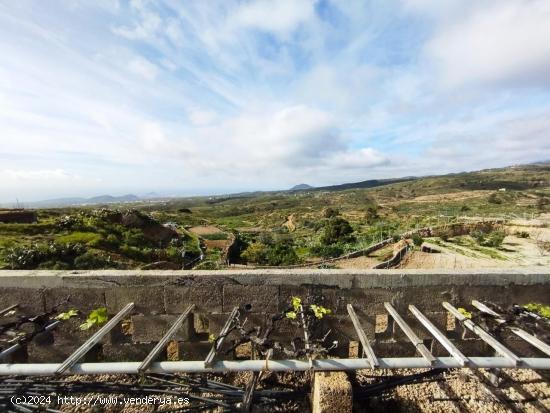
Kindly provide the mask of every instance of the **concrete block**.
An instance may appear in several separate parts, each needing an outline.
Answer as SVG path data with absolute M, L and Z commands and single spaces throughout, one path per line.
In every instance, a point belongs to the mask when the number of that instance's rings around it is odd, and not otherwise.
M 106 304 L 109 314 L 114 314 L 121 310 L 125 305 L 131 302 L 135 304 L 133 313 L 150 314 L 161 314 L 165 313 L 164 302 L 164 291 L 163 287 L 116 287 L 105 291 Z
M 191 342 L 186 342 L 179 342 L 179 359 L 182 360 L 194 361 L 195 360 L 204 360 L 208 354 L 213 344 L 207 341 Z M 228 359 L 231 357 L 224 356 L 224 359 Z
M 473 356 L 471 357 L 480 356 L 487 356 L 491 357 L 495 355 L 495 351 L 483 341 L 479 339 L 468 339 L 464 340 L 460 339 L 461 340 L 450 340 L 465 356 Z
M 303 332 L 301 327 L 298 322 L 285 318 L 284 318 L 276 322 L 275 327 L 270 336 L 271 339 L 285 343 L 290 343 L 294 338 L 299 337 L 303 337 Z
M 397 342 L 393 340 L 376 340 L 374 343 L 370 342 L 377 357 L 383 358 L 384 357 L 419 357 L 413 344 L 409 341 L 406 342 L 402 341 Z
M 423 340 L 433 338 L 432 334 L 424 327 L 412 313 L 400 311 L 401 316 L 411 328 L 418 337 Z M 447 318 L 447 313 L 441 312 L 436 313 L 422 313 L 444 334 L 446 334 Z M 407 337 L 395 321 L 393 324 L 393 331 L 394 339 L 398 341 L 407 340 Z
M 145 316 L 141 315 L 132 316 L 133 332 L 132 339 L 134 343 L 139 343 L 158 342 L 169 329 L 179 316 L 174 315 L 156 315 L 158 316 L 149 315 Z M 192 333 L 191 329 L 192 324 L 188 317 L 177 331 L 174 337 L 177 340 L 189 340 Z
M 323 318 L 324 332 L 331 330 L 335 337 L 337 336 L 339 341 L 347 341 L 358 340 L 358 336 L 356 331 L 350 318 L 343 316 L 326 316 Z M 374 339 L 374 324 L 365 317 L 361 317 L 358 315 L 359 320 L 363 329 L 363 330 L 369 339 Z
M 307 301 L 311 299 L 311 294 L 312 292 L 310 288 L 301 286 L 296 286 L 282 285 L 280 288 L 279 307 L 279 311 L 284 311 L 290 307 L 291 307 L 291 303 L 292 297 L 300 297 L 303 301 Z
M 333 314 L 339 314 L 339 307 L 338 302 L 339 298 L 340 290 L 335 288 L 323 288 L 314 286 L 311 290 L 311 294 L 309 298 L 309 304 L 313 304 L 320 305 L 326 308 L 331 310 Z
M 458 290 L 458 301 L 454 307 L 460 307 L 471 308 L 471 301 L 475 299 L 482 302 L 494 303 L 500 306 L 507 308 L 510 304 L 518 302 L 516 299 L 516 294 L 522 290 L 521 286 L 516 286 L 512 288 L 505 286 L 493 286 L 480 285 L 476 286 L 461 286 Z M 532 292 L 531 296 L 536 293 L 536 288 L 530 287 Z
M 454 305 L 459 301 L 459 293 L 457 288 L 441 286 L 425 286 L 423 287 L 409 287 L 401 290 L 399 297 L 392 303 L 397 310 L 402 311 L 408 311 L 407 309 L 408 305 L 413 304 L 422 312 L 439 312 L 443 311 L 442 302 L 447 301 Z
M 164 299 L 166 312 L 170 314 L 180 314 L 186 309 L 188 305 L 195 304 L 195 309 L 192 311 L 201 312 L 222 312 L 222 301 L 223 297 L 222 290 L 222 283 L 218 285 L 190 287 L 177 287 L 173 286 L 165 287 L 164 294 Z
M 246 322 L 243 327 L 248 330 L 258 326 L 261 330 L 259 331 L 264 331 L 266 324 L 266 314 L 244 313 L 238 317 L 243 324 L 246 318 Z M 210 334 L 217 336 L 222 329 L 226 322 L 229 316 L 226 312 L 221 314 L 210 314 L 206 315 L 209 335 Z M 227 338 L 236 338 L 237 334 L 232 332 Z
M 58 363 L 62 362 L 78 348 L 78 345 L 66 345 L 68 344 L 61 345 L 57 344 L 47 345 L 41 345 L 32 341 L 27 344 L 28 363 Z M 101 345 L 97 345 L 88 352 L 80 362 L 95 362 L 99 359 L 98 354 L 101 350 Z
M 358 313 L 363 312 L 371 314 L 374 313 L 384 313 L 385 311 L 383 304 L 385 301 L 391 302 L 395 294 L 395 293 L 389 290 L 381 289 L 371 289 L 367 290 L 351 289 L 346 289 L 337 291 L 337 305 L 336 309 L 337 313 L 347 314 L 347 304 L 352 304 L 357 314 Z
M 194 313 L 193 315 L 192 313 L 193 321 L 194 333 L 197 334 L 208 334 L 209 332 L 209 325 L 208 318 L 205 314 L 199 313 Z
M 93 327 L 88 330 L 81 330 L 80 325 L 85 322 L 86 316 L 84 315 L 79 315 L 78 317 L 74 317 L 63 321 L 52 331 L 55 345 L 67 346 L 71 346 L 75 349 L 83 343 L 97 331 L 99 327 Z M 105 342 L 109 339 L 107 337 L 103 339 Z
M 140 343 L 136 344 L 132 343 L 133 344 L 104 344 L 102 347 L 102 361 L 111 362 L 124 361 L 143 361 L 154 347 L 156 343 Z M 161 361 L 165 360 L 166 354 L 161 352 L 157 361 Z
M 352 387 L 346 372 L 315 372 L 313 376 L 312 394 L 311 397 L 312 413 L 352 413 L 353 399 Z
M 223 312 L 231 312 L 234 307 L 246 307 L 250 312 L 259 313 L 275 313 L 278 311 L 279 299 L 279 286 L 255 285 L 224 285 L 223 290 Z
M 546 354 L 519 337 L 514 334 L 510 332 L 505 332 L 497 339 L 511 351 L 515 354 L 521 357 L 541 357 L 543 358 L 548 357 Z
M 88 312 L 100 307 L 105 307 L 105 294 L 103 289 L 97 288 L 54 288 L 44 290 L 45 306 L 48 311 L 53 310 L 55 307 L 59 313 L 70 309 L 76 309 L 82 312 Z
M 15 304 L 19 304 L 18 311 L 21 314 L 32 316 L 39 315 L 45 311 L 43 290 L 39 289 L 24 288 L 2 287 L 0 290 L 0 303 L 2 303 L 1 308 L 6 308 Z

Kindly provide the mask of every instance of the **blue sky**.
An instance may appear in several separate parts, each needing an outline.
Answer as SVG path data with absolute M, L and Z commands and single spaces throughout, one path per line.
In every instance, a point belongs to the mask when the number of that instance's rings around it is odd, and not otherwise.
M 360 0 L 146 1 L 88 0 L 19 1 L 0 0 L 0 202 L 27 201 L 65 196 L 154 192 L 178 195 L 219 193 L 246 190 L 286 188 L 301 182 L 324 185 L 375 178 L 455 172 L 550 159 L 550 3 L 546 0 L 394 0 L 374 1 Z

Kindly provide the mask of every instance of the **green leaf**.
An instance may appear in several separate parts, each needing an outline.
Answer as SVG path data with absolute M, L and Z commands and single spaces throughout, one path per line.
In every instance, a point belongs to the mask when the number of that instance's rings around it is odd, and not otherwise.
M 291 300 L 291 304 L 294 310 L 294 311 L 298 311 L 302 303 L 301 299 L 302 298 L 293 296 Z
M 464 308 L 461 307 L 457 309 L 460 314 L 461 314 L 465 317 L 469 319 L 473 318 L 472 317 L 472 313 L 468 311 Z
M 525 305 L 524 304 L 524 308 L 531 312 L 535 313 L 541 316 L 541 317 L 550 318 L 550 306 L 546 306 L 542 304 L 538 303 L 529 303 Z
M 296 312 L 292 311 L 290 311 L 285 314 L 287 316 L 285 317 L 292 320 L 296 319 L 297 315 Z
M 210 334 L 208 338 L 208 340 L 210 343 L 214 343 L 216 340 L 216 336 L 214 334 Z
M 67 320 L 78 315 L 78 310 L 74 309 L 72 309 L 66 312 L 62 313 L 61 313 L 54 318 L 57 320 Z
M 331 310 L 324 307 L 313 304 L 309 306 L 312 311 L 317 319 L 321 319 L 326 315 L 331 313 Z
M 86 322 L 80 325 L 80 330 L 87 330 L 95 326 L 100 326 L 106 323 L 108 319 L 107 309 L 105 307 L 101 307 L 94 310 L 88 315 Z

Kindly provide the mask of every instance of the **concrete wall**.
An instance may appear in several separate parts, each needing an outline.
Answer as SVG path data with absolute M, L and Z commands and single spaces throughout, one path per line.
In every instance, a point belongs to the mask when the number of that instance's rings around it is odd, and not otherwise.
M 330 339 L 340 341 L 335 355 L 347 357 L 350 351 L 349 342 L 358 340 L 347 315 L 346 304 L 352 303 L 379 356 L 413 356 L 415 349 L 386 316 L 383 304 L 386 300 L 392 303 L 421 337 L 429 340 L 431 336 L 414 319 L 407 310 L 408 304 L 414 304 L 462 347 L 466 355 L 492 354 L 489 350 L 471 334 L 466 334 L 463 341 L 461 328 L 451 323 L 441 305 L 441 301 L 448 301 L 457 306 L 469 308 L 469 302 L 473 299 L 492 302 L 506 307 L 514 303 L 522 304 L 532 302 L 550 303 L 550 271 L 544 269 L 490 270 L 465 272 L 405 270 L 305 270 L 211 271 L 0 271 L 0 308 L 19 303 L 23 313 L 34 315 L 54 309 L 57 313 L 74 307 L 84 313 L 81 319 L 66 322 L 48 337 L 33 341 L 20 357 L 37 362 L 60 361 L 93 333 L 77 329 L 88 311 L 105 306 L 112 315 L 129 302 L 135 302 L 135 311 L 124 326 L 120 326 L 88 357 L 103 360 L 141 360 L 188 304 L 195 304 L 196 308 L 190 321 L 180 330 L 170 354 L 171 359 L 202 359 L 209 349 L 208 334 L 217 334 L 234 306 L 243 306 L 243 317 L 248 319 L 247 326 L 264 325 L 268 317 L 287 308 L 292 296 L 300 296 L 303 300 L 320 304 L 332 310 L 334 314 L 324 319 L 320 334 L 331 329 Z M 280 331 L 273 336 L 278 340 L 288 340 L 301 335 L 299 329 L 283 321 Z M 505 342 L 521 353 L 532 351 L 513 338 L 504 337 Z M 434 343 L 434 353 L 446 354 Z

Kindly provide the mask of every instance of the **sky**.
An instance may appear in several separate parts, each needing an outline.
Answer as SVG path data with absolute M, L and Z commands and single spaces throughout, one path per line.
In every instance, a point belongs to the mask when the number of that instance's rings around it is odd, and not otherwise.
M 317 186 L 372 179 L 468 171 L 550 159 L 550 0 L 258 0 L 244 1 L 222 0 L 50 0 L 0 0 L 0 202 L 29 201 L 61 197 L 153 192 L 164 195 L 195 195 L 288 188 L 301 182 Z

